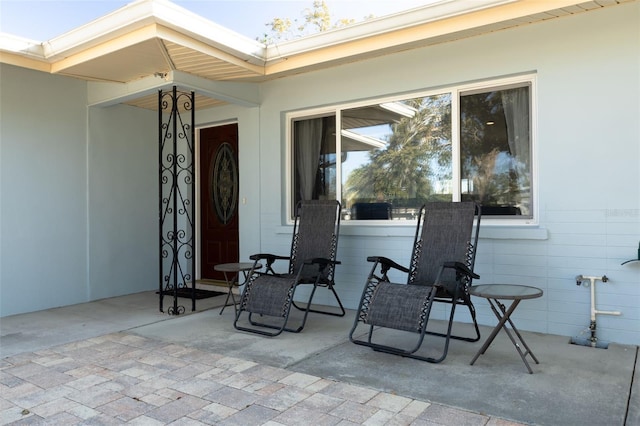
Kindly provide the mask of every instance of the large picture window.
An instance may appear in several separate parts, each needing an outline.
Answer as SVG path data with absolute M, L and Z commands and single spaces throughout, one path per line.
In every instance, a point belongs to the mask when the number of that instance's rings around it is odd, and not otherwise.
M 463 87 L 412 97 L 338 107 L 322 114 L 290 116 L 292 148 L 291 207 L 303 199 L 339 199 L 343 207 L 343 220 L 351 221 L 366 220 L 400 221 L 414 219 L 421 204 L 430 201 L 448 201 L 473 200 L 481 204 L 486 218 L 528 221 L 533 220 L 532 133 L 532 78 L 513 82 L 499 82 L 481 87 Z

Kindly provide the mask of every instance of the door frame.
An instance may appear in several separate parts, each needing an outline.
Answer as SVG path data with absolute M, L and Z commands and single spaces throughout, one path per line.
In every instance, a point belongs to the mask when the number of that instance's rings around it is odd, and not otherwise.
M 232 124 L 236 124 L 238 128 L 238 157 L 240 156 L 239 129 L 239 121 L 234 119 L 216 122 L 212 122 L 199 125 L 195 127 L 195 153 L 194 157 L 195 165 L 194 176 L 200 176 L 200 131 L 204 129 Z M 198 237 L 198 241 L 202 241 L 202 228 L 201 207 L 200 209 L 201 202 L 200 195 L 201 183 L 199 178 L 195 179 L 195 192 L 195 214 L 196 234 Z M 196 262 L 195 281 L 201 281 L 202 279 L 201 245 L 199 243 L 195 249 Z M 239 203 L 238 208 L 239 210 L 241 202 Z

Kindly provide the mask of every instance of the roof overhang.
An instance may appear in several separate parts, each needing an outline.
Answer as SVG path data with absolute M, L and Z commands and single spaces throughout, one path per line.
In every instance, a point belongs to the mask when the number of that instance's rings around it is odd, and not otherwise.
M 166 0 L 138 0 L 109 14 L 51 40 L 41 43 L 0 33 L 0 62 L 51 73 L 69 76 L 101 84 L 91 84 L 92 105 L 109 104 L 118 100 L 142 107 L 157 108 L 148 98 L 151 87 L 182 85 L 196 90 L 198 96 L 209 106 L 230 102 L 255 106 L 258 102 L 254 83 L 411 49 L 460 39 L 637 0 L 476 0 L 472 1 L 445 0 L 426 6 L 274 45 L 267 46 L 219 25 Z

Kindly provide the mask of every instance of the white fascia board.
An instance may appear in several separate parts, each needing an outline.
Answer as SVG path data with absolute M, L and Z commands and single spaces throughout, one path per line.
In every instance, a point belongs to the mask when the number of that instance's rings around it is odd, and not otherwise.
M 379 35 L 398 30 L 475 12 L 480 10 L 512 3 L 516 3 L 521 0 L 475 0 L 471 1 L 457 0 L 444 0 L 439 2 L 390 15 L 372 19 L 341 28 L 303 37 L 298 39 L 268 46 L 266 55 L 269 63 L 291 56 L 323 48 Z
M 36 41 L 16 36 L 6 33 L 0 33 L 0 51 L 16 54 L 34 59 L 43 60 L 45 59 L 42 43 Z
M 212 81 L 178 71 L 173 71 L 164 76 L 152 76 L 143 78 L 130 83 L 88 82 L 88 105 L 104 107 L 126 102 L 157 92 L 161 89 L 169 90 L 175 85 L 182 90 L 186 90 L 234 104 L 247 107 L 255 107 L 259 105 L 259 92 L 257 83 L 241 83 Z
M 263 54 L 265 49 L 263 45 L 244 36 L 219 25 L 166 0 L 138 0 L 104 16 L 55 38 L 43 43 L 45 57 L 50 60 L 60 59 L 102 43 L 110 41 L 119 36 L 127 34 L 151 24 L 157 23 L 198 39 L 208 44 L 214 45 L 232 54 L 255 63 L 264 64 Z
M 154 4 L 154 15 L 157 23 L 187 35 L 197 40 L 243 59 L 255 65 L 264 65 L 266 49 L 264 44 L 238 33 L 169 2 L 156 0 Z
M 46 58 L 52 61 L 64 58 L 97 45 L 111 40 L 116 37 L 136 30 L 154 22 L 151 6 L 154 0 L 138 0 L 115 11 L 43 43 Z

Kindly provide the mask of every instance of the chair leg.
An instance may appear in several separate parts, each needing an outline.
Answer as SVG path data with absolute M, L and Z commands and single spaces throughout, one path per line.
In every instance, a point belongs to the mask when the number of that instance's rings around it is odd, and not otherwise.
M 269 337 L 273 337 L 277 336 L 282 333 L 285 329 L 284 330 L 284 325 L 278 328 L 278 327 L 267 325 L 262 325 L 259 327 L 266 328 L 272 328 L 277 330 L 271 333 L 259 328 L 252 328 L 238 325 L 238 321 L 242 311 L 239 311 L 235 321 L 234 322 L 234 328 L 238 330 L 258 334 Z M 256 324 L 249 319 L 249 322 L 253 325 Z M 249 318 L 251 317 L 252 313 L 249 313 Z
M 362 340 L 354 338 L 354 334 L 361 320 L 358 313 L 349 335 L 350 341 L 355 344 L 372 348 L 375 351 L 387 353 L 394 355 L 415 359 L 432 363 L 439 363 L 445 359 L 448 351 L 449 338 L 446 339 L 443 354 L 438 357 L 427 357 L 415 354 L 420 348 L 426 334 L 426 323 L 428 323 L 431 308 L 433 304 L 433 293 L 429 300 L 425 315 L 425 324 L 422 328 L 415 346 L 409 349 L 403 349 L 389 346 L 373 342 L 374 325 L 369 325 L 369 329 L 367 333 L 367 340 Z M 448 333 L 442 336 L 450 335 L 452 325 L 450 322 Z M 362 301 L 361 303 L 358 312 L 362 310 Z
M 369 347 L 376 351 L 415 358 L 416 356 L 411 354 L 417 351 L 420 347 L 424 337 L 424 333 L 421 334 L 416 345 L 412 349 L 406 350 L 393 347 L 373 342 L 373 335 L 376 327 L 373 325 L 368 325 L 367 340 L 360 340 L 353 337 L 354 333 L 357 328 L 360 321 L 357 318 L 356 321 L 350 332 L 349 337 L 350 341 L 355 344 Z
M 475 308 L 473 304 L 469 304 L 466 306 L 468 306 L 473 322 L 476 334 L 476 337 L 469 340 L 467 341 L 473 342 L 477 342 L 480 338 L 480 332 L 476 317 L 476 313 Z
M 478 341 L 480 337 L 480 333 L 476 319 L 475 309 L 468 299 L 468 296 L 464 297 L 465 303 L 469 309 L 472 317 L 476 333 L 476 337 L 471 338 L 452 335 L 452 331 L 456 306 L 457 306 L 458 294 L 459 288 L 455 289 L 449 321 L 449 322 L 446 334 L 432 333 L 428 333 L 431 334 L 441 336 L 445 338 L 445 342 L 442 357 L 434 362 L 439 362 L 445 359 L 448 353 L 448 350 L 450 339 L 462 340 L 472 342 Z
M 367 341 L 359 340 L 350 335 L 350 341 L 355 344 L 369 347 L 375 351 L 415 359 L 432 363 L 439 363 L 446 357 L 446 353 L 438 358 L 422 356 L 415 354 L 421 346 L 426 333 L 422 332 L 420 335 L 416 344 L 413 348 L 406 350 L 372 342 L 373 327 L 372 325 L 369 332 Z
M 444 336 L 445 340 L 442 356 L 436 361 L 434 362 L 440 362 L 445 359 L 448 353 L 448 349 L 450 340 L 452 337 L 452 332 L 454 315 L 455 313 L 456 303 L 453 303 L 446 335 Z
M 300 306 L 294 301 L 292 303 L 295 308 L 301 311 L 311 312 L 316 313 L 328 315 L 341 317 L 345 316 L 346 312 L 338 295 L 335 290 L 333 285 L 330 284 L 325 287 L 332 292 L 338 304 L 340 312 L 336 312 L 325 310 L 319 310 L 311 309 L 311 299 L 310 297 L 309 302 L 306 307 Z
M 426 361 L 432 363 L 439 363 L 443 361 L 446 357 L 448 353 L 449 344 L 451 338 L 455 338 L 452 335 L 453 321 L 456 307 L 456 303 L 453 303 L 452 306 L 448 325 L 446 334 L 439 334 L 446 339 L 445 340 L 441 356 L 437 358 L 431 357 L 426 358 L 417 356 L 407 355 L 408 356 L 417 359 Z M 427 334 L 425 325 L 425 328 L 422 333 L 424 338 L 424 334 Z M 427 333 L 430 334 L 436 334 L 434 333 Z
M 249 317 L 248 320 L 251 325 L 257 327 L 273 329 L 278 330 L 276 335 L 281 333 L 283 331 L 298 333 L 304 328 L 304 324 L 306 321 L 306 317 L 303 321 L 302 325 L 297 328 L 292 328 L 286 327 L 288 323 L 288 313 L 282 321 L 282 325 L 279 326 L 260 322 L 253 320 L 254 313 L 249 313 Z
M 246 303 L 247 294 L 243 293 L 234 321 L 234 328 L 238 330 L 263 335 L 263 336 L 274 337 L 279 335 L 284 331 L 298 332 L 302 330 L 302 327 L 296 330 L 287 328 L 286 326 L 288 321 L 292 303 L 293 293 L 291 294 L 290 298 L 286 303 L 285 313 L 281 320 L 282 321 L 280 325 L 276 325 L 259 322 L 253 319 L 254 312 L 248 311 L 243 308 Z M 248 316 L 247 322 L 253 327 L 243 326 L 238 323 L 243 312 L 247 312 Z M 264 329 L 269 329 L 276 330 L 273 332 L 269 332 Z M 273 318 L 277 318 L 274 316 L 268 315 Z
M 370 329 L 367 342 L 360 341 L 352 339 L 353 329 L 349 339 L 354 343 L 371 347 L 374 351 L 384 352 L 429 362 L 432 363 L 440 363 L 447 357 L 450 339 L 455 339 L 473 342 L 479 340 L 480 334 L 475 315 L 475 310 L 472 305 L 468 305 L 472 316 L 476 333 L 476 337 L 471 338 L 452 335 L 453 323 L 457 303 L 452 303 L 451 311 L 446 333 L 428 332 L 425 325 L 421 333 L 416 346 L 412 349 L 406 350 L 379 344 L 373 343 L 372 340 L 373 327 Z M 426 357 L 414 354 L 420 347 L 426 334 L 434 335 L 445 338 L 442 354 L 438 357 Z M 431 305 L 428 309 L 430 313 Z
M 465 304 L 468 308 L 471 316 L 475 332 L 475 336 L 472 337 L 453 335 L 448 336 L 452 339 L 463 341 L 471 342 L 475 342 L 479 341 L 481 336 L 479 328 L 476 317 L 476 312 L 474 307 L 472 303 L 465 298 Z M 442 337 L 446 337 L 448 334 L 431 331 L 427 331 L 427 334 Z M 452 310 L 455 309 L 456 302 L 452 302 Z M 453 319 L 449 320 L 452 321 Z
M 239 309 L 233 326 L 238 330 L 250 332 L 267 336 L 274 337 L 280 334 L 284 331 L 298 333 L 302 331 L 306 323 L 307 317 L 310 310 L 305 311 L 302 322 L 298 328 L 291 328 L 287 326 L 292 305 L 296 306 L 293 302 L 293 298 L 295 291 L 294 287 L 294 291 L 291 295 L 291 299 L 287 301 L 286 311 L 282 321 L 281 325 L 275 325 L 257 321 L 253 319 L 254 312 L 248 312 L 248 321 L 252 327 L 237 325 L 241 314 L 245 310 Z M 312 299 L 316 289 L 316 285 L 314 285 L 309 301 L 309 306 Z M 271 332 L 265 331 L 264 329 L 272 329 L 277 331 Z
M 262 335 L 264 336 L 273 337 L 277 336 L 282 333 L 285 329 L 286 324 L 288 317 L 288 310 L 287 312 L 282 320 L 282 324 L 279 326 L 268 324 L 263 324 L 257 322 L 252 319 L 253 312 L 245 311 L 241 305 L 236 314 L 234 321 L 234 328 L 241 331 L 249 332 Z M 240 318 L 242 316 L 243 312 L 247 312 L 248 319 L 247 320 L 254 328 L 245 326 L 239 324 Z M 273 332 L 268 332 L 263 329 L 271 329 L 276 330 Z

